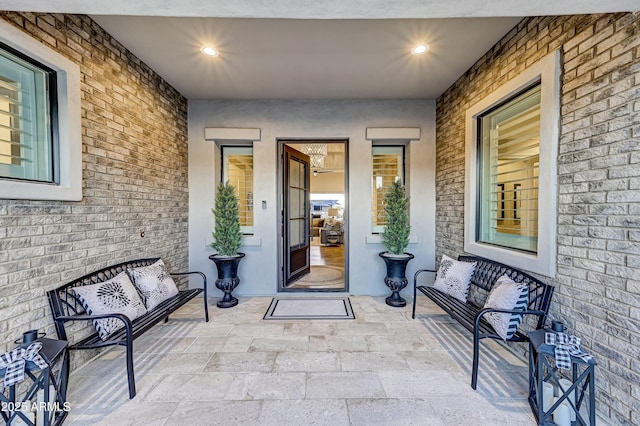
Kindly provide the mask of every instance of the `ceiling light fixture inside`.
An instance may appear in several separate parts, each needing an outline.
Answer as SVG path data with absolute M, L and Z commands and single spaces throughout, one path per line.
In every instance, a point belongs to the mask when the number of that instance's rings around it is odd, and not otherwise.
M 310 164 L 313 169 L 320 169 L 324 168 L 324 162 L 327 155 L 327 144 L 322 144 L 317 143 L 313 144 L 306 144 L 302 145 L 302 152 L 310 156 Z
M 430 46 L 421 44 L 416 46 L 411 50 L 411 53 L 414 55 L 420 55 L 427 52 L 429 49 L 429 47 Z
M 215 49 L 209 46 L 204 46 L 201 48 L 201 52 L 206 55 L 211 56 L 218 56 L 218 51 Z

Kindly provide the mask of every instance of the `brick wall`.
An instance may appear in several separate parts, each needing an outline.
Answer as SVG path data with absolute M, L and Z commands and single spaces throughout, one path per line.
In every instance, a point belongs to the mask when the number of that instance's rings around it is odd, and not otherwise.
M 186 270 L 188 265 L 187 102 L 182 96 L 88 17 L 76 15 L 20 14 L 2 12 L 0 17 L 77 63 L 81 68 L 83 161 L 83 200 L 79 202 L 56 202 L 0 200 L 0 350 L 6 350 L 26 329 L 38 329 L 55 336 L 45 291 L 99 268 L 133 258 L 161 256 L 172 270 Z M 74 336 L 86 333 L 86 328 Z
M 527 66 L 560 47 L 564 51 L 561 103 L 561 136 L 558 157 L 558 247 L 556 289 L 552 310 L 552 317 L 564 319 L 571 332 L 583 337 L 583 346 L 597 357 L 597 411 L 613 424 L 628 425 L 640 423 L 640 279 L 640 14 L 622 14 L 527 18 L 523 20 L 437 100 L 437 252 L 456 256 L 463 248 L 464 152 L 465 110 L 515 76 Z

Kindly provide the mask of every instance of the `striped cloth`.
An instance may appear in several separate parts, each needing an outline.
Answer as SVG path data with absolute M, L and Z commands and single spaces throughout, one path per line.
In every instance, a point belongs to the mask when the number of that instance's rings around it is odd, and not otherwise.
M 42 347 L 42 342 L 34 342 L 26 348 L 21 347 L 17 348 L 10 352 L 0 355 L 0 369 L 6 368 L 4 379 L 4 387 L 9 387 L 23 381 L 24 379 L 24 372 L 27 361 L 33 361 L 41 370 L 49 366 L 39 353 Z

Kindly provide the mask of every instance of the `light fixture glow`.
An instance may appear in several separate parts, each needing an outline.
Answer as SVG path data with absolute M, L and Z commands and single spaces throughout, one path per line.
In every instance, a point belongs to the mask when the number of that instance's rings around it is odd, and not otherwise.
M 201 52 L 206 55 L 211 56 L 218 56 L 218 51 L 215 49 L 209 46 L 204 46 L 201 48 Z
M 310 164 L 313 169 L 324 169 L 324 164 L 325 158 L 327 155 L 327 144 L 319 144 L 306 144 L 302 145 L 302 152 L 310 156 Z
M 420 55 L 426 53 L 429 49 L 429 47 L 430 46 L 421 44 L 416 46 L 411 50 L 411 53 L 414 55 Z

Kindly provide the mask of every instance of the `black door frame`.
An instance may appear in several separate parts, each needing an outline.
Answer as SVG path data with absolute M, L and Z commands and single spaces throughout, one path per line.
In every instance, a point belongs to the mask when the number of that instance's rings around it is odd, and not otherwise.
M 278 220 L 278 266 L 277 292 L 349 292 L 349 286 L 348 274 L 349 268 L 349 179 L 348 154 L 349 138 L 277 138 L 277 152 L 278 170 L 277 174 Z M 284 146 L 287 144 L 300 144 L 303 143 L 342 143 L 344 147 L 345 162 L 344 166 L 345 202 L 343 218 L 344 218 L 344 289 L 317 289 L 289 288 L 285 287 L 284 254 L 285 250 L 284 231 L 284 197 L 282 192 L 284 183 L 283 168 L 284 170 Z

